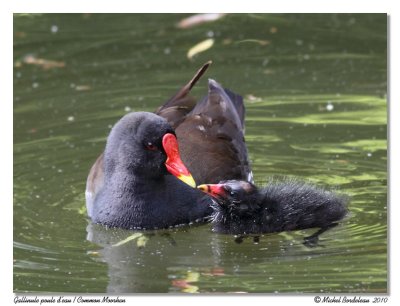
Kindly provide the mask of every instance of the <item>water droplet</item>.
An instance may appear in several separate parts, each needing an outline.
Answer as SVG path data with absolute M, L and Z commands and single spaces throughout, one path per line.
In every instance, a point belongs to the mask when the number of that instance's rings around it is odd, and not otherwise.
M 75 120 L 74 116 L 70 116 L 66 119 L 70 122 L 73 122 Z
M 58 31 L 58 26 L 56 25 L 52 25 L 51 28 L 51 32 L 53 33 L 57 33 Z
M 328 102 L 328 104 L 326 106 L 326 110 L 328 111 L 332 111 L 334 109 L 334 105 L 330 102 Z
M 124 112 L 130 112 L 131 110 L 132 109 L 128 106 L 125 106 L 124 110 L 126 111 Z

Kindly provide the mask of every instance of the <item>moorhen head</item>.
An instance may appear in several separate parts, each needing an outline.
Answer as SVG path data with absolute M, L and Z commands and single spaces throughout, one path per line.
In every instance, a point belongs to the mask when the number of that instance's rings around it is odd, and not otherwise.
M 111 131 L 107 141 L 105 152 L 105 165 L 106 183 L 113 183 L 113 177 L 117 174 L 127 173 L 145 181 L 158 180 L 169 172 L 189 185 L 195 188 L 195 183 L 190 173 L 182 162 L 179 154 L 178 143 L 174 131 L 166 120 L 154 114 L 145 112 L 130 113 L 126 115 L 118 121 Z
M 214 231 L 229 234 L 257 234 L 305 229 L 317 227 L 323 229 L 331 227 L 336 222 L 342 219 L 346 214 L 347 197 L 317 187 L 306 183 L 288 179 L 281 182 L 272 183 L 262 188 L 257 188 L 254 184 L 244 181 L 233 180 L 223 181 L 218 184 L 207 184 L 199 185 L 198 188 L 214 198 L 212 206 L 213 212 L 211 216 Z

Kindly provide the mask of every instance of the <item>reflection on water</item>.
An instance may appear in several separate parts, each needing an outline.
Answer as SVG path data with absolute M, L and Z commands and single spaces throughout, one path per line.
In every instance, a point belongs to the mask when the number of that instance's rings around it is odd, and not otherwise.
M 123 244 L 118 243 L 133 233 L 121 230 L 107 230 L 97 225 L 88 225 L 88 239 L 101 247 L 99 252 L 102 259 L 107 262 L 109 279 L 107 291 L 111 293 L 126 292 L 163 292 L 167 291 L 200 292 L 239 292 L 243 291 L 262 292 L 289 292 L 296 291 L 305 292 L 316 289 L 329 292 L 336 290 L 335 273 L 325 264 L 316 270 L 314 265 L 324 262 L 328 258 L 339 256 L 334 262 L 336 271 L 347 270 L 342 261 L 347 252 L 346 239 L 336 239 L 334 233 L 326 233 L 317 248 L 307 248 L 302 243 L 305 233 L 310 234 L 312 230 L 294 233 L 284 233 L 276 235 L 264 235 L 256 242 L 250 237 L 245 238 L 239 245 L 232 236 L 210 234 L 210 228 L 206 225 L 196 228 L 143 234 Z M 290 282 L 286 273 L 281 273 L 277 267 L 286 270 L 290 268 Z M 315 279 L 310 284 L 304 284 L 304 277 Z M 199 235 L 208 240 L 198 239 Z M 346 272 L 340 272 L 345 278 Z
M 302 292 L 387 292 L 387 220 L 386 59 L 386 14 L 275 15 L 261 14 L 226 15 L 217 20 L 182 29 L 174 26 L 187 15 L 52 14 L 48 15 L 14 15 L 14 290 L 50 292 Z M 304 237 L 311 235 L 316 229 L 263 235 L 258 242 L 249 237 L 237 244 L 235 237 L 212 233 L 210 225 L 146 233 L 136 233 L 87 223 L 84 200 L 85 181 L 90 166 L 104 147 L 105 139 L 112 125 L 128 111 L 153 111 L 181 86 L 201 64 L 210 59 L 214 62 L 207 75 L 244 96 L 246 105 L 246 138 L 256 183 L 261 186 L 275 177 L 295 176 L 351 195 L 350 214 L 338 226 L 322 234 L 317 247 L 309 248 L 303 244 Z M 211 37 L 214 41 L 213 45 L 187 59 L 188 50 Z M 203 79 L 193 93 L 200 98 L 207 88 Z

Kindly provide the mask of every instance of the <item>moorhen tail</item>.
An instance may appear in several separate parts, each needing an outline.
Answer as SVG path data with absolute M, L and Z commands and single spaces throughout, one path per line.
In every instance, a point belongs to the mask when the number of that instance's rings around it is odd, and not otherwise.
M 224 179 L 253 180 L 248 160 L 247 150 L 244 140 L 244 107 L 242 97 L 222 87 L 213 80 L 209 80 L 208 95 L 196 104 L 194 99 L 188 95 L 191 89 L 205 72 L 210 64 L 209 62 L 199 69 L 191 80 L 157 110 L 154 117 L 145 116 L 151 123 L 156 117 L 168 123 L 170 129 L 170 133 L 174 132 L 179 143 L 180 155 L 184 164 L 191 173 L 196 181 L 207 181 L 213 184 Z M 140 135 L 133 133 L 135 129 L 129 126 L 137 119 L 129 117 L 120 124 L 119 134 L 111 132 L 106 146 L 114 149 L 107 150 L 99 156 L 89 172 L 86 188 L 86 202 L 88 214 L 94 222 L 120 227 L 131 228 L 158 228 L 172 226 L 184 221 L 184 214 L 188 223 L 208 215 L 212 210 L 197 207 L 195 203 L 205 201 L 210 203 L 211 199 L 197 190 L 182 192 L 182 197 L 174 198 L 173 193 L 179 189 L 186 190 L 190 187 L 183 184 L 173 176 L 167 174 L 168 166 L 159 163 L 156 171 L 144 163 L 140 165 L 130 166 L 131 175 L 135 176 L 135 183 L 140 181 L 137 171 L 136 166 L 144 173 L 155 171 L 157 178 L 175 182 L 171 190 L 159 186 L 151 185 L 149 181 L 141 181 L 155 192 L 166 192 L 171 201 L 183 201 L 185 208 L 178 212 L 176 207 L 170 207 L 168 213 L 161 209 L 158 218 L 152 217 L 150 212 L 146 217 L 147 211 L 151 205 L 146 206 L 145 202 L 158 202 L 149 198 L 139 204 L 135 204 L 129 220 L 122 220 L 121 210 L 114 209 L 113 202 L 115 197 L 130 199 L 134 202 L 136 189 L 129 194 L 124 192 L 130 188 L 127 184 L 119 191 L 111 190 L 109 185 L 112 177 L 104 171 L 109 167 L 106 154 L 121 158 L 120 164 L 127 166 L 130 158 L 134 158 L 134 154 L 118 155 L 112 152 L 119 146 L 109 146 L 108 142 L 113 138 L 123 140 L 129 139 L 136 140 Z M 163 135 L 149 123 L 145 125 L 150 133 L 158 131 L 158 141 L 162 140 Z M 99 217 L 100 209 L 114 217 L 105 218 L 104 213 Z M 185 206 L 188 201 L 192 201 L 192 207 Z M 176 219 L 172 218 L 173 214 L 182 216 Z M 163 214 L 169 215 L 162 221 Z M 186 192 L 194 195 L 190 195 L 184 196 Z M 170 174 L 177 174 L 170 170 Z
M 314 228 L 328 229 L 347 214 L 347 197 L 314 186 L 306 183 L 293 180 L 288 180 L 272 183 L 262 188 L 257 188 L 254 184 L 244 181 L 230 180 L 223 181 L 218 184 L 207 184 L 199 185 L 198 188 L 214 198 L 212 206 L 213 210 L 211 217 L 214 232 L 239 235 L 278 232 Z
M 118 227 L 132 229 L 147 229 L 164 228 L 200 220 L 209 214 L 209 199 L 193 188 L 194 182 L 190 174 L 180 159 L 177 141 L 173 130 L 166 120 L 155 114 L 144 112 L 126 114 L 112 129 L 108 138 L 104 154 L 104 184 L 96 196 L 94 203 L 89 212 L 93 221 L 112 227 Z M 195 204 L 203 201 L 207 202 L 203 207 Z

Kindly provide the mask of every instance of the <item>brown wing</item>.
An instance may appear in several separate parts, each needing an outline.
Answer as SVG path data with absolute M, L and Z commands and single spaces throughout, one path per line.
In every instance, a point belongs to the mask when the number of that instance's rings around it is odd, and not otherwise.
M 209 80 L 209 92 L 207 97 L 197 104 L 191 113 L 187 115 L 184 121 L 176 128 L 176 132 L 180 146 L 181 155 L 185 164 L 191 172 L 198 184 L 203 183 L 216 183 L 222 180 L 232 179 L 247 180 L 252 181 L 252 177 L 248 159 L 247 149 L 244 138 L 244 107 L 242 97 L 228 90 L 224 90 L 218 83 L 213 80 Z

